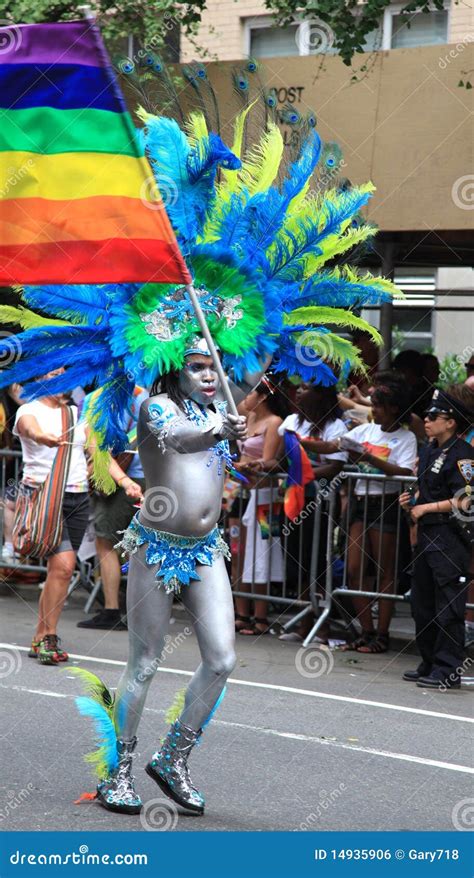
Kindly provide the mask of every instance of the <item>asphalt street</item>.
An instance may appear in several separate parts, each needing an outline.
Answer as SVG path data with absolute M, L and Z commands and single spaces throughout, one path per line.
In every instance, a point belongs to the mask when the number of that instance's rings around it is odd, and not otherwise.
M 14 592 L 3 586 L 0 597 L 0 660 L 2 772 L 0 778 L 0 830 L 230 830 L 449 830 L 466 828 L 466 800 L 472 801 L 472 689 L 443 693 L 422 690 L 401 680 L 403 671 L 417 664 L 413 656 L 395 651 L 376 657 L 310 647 L 307 651 L 269 635 L 256 638 L 237 637 L 238 662 L 222 705 L 191 758 L 193 780 L 206 796 L 205 816 L 187 816 L 169 804 L 143 769 L 166 729 L 164 714 L 178 689 L 186 685 L 199 660 L 196 642 L 183 609 L 176 608 L 166 655 L 153 682 L 140 730 L 135 769 L 137 787 L 146 806 L 141 817 L 114 815 L 93 802 L 73 804 L 82 792 L 94 790 L 94 779 L 81 756 L 93 747 L 92 727 L 75 711 L 74 698 L 81 688 L 67 667 L 44 667 L 26 656 L 34 622 L 37 588 L 23 587 Z M 80 630 L 75 625 L 83 616 L 84 593 L 74 594 L 64 610 L 60 633 L 74 663 L 99 675 L 112 688 L 116 687 L 127 655 L 127 633 Z

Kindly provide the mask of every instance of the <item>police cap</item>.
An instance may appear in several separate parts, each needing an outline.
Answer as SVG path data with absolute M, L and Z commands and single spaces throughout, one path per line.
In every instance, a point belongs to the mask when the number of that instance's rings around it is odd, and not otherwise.
M 456 420 L 457 424 L 464 423 L 469 423 L 472 419 L 472 411 L 460 401 L 444 390 L 436 389 L 433 394 L 432 399 L 428 408 L 426 414 L 445 414 Z

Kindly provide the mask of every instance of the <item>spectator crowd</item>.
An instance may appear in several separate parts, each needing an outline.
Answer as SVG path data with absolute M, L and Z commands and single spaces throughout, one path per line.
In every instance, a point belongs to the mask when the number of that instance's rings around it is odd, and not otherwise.
M 225 484 L 222 525 L 231 548 L 230 574 L 235 594 L 235 628 L 240 636 L 260 636 L 280 630 L 280 639 L 301 643 L 309 636 L 318 614 L 318 599 L 325 598 L 329 564 L 332 578 L 343 578 L 352 599 L 335 603 L 314 638 L 327 644 L 333 625 L 345 628 L 345 648 L 371 655 L 388 651 L 394 600 L 373 599 L 374 581 L 378 595 L 409 593 L 425 522 L 420 516 L 420 498 L 428 505 L 426 466 L 422 473 L 419 464 L 427 458 L 430 440 L 443 453 L 429 462 L 432 472 L 452 466 L 445 455 L 459 439 L 465 440 L 452 467 L 468 485 L 458 518 L 471 552 L 472 514 L 469 495 L 472 476 L 474 433 L 474 352 L 465 363 L 465 381 L 443 387 L 439 396 L 440 365 L 436 355 L 405 349 L 394 358 L 390 370 L 378 371 L 376 355 L 364 335 L 354 338 L 368 367 L 365 376 L 340 376 L 337 386 L 295 385 L 271 370 L 239 405 L 239 412 L 247 416 L 248 438 L 232 449 L 239 480 L 229 474 Z M 62 499 L 62 541 L 46 559 L 46 584 L 41 593 L 37 628 L 33 635 L 30 654 L 46 664 L 68 659 L 57 635 L 57 627 L 83 539 L 93 529 L 96 574 L 102 583 L 101 608 L 77 627 L 104 630 L 126 630 L 123 561 L 114 548 L 144 497 L 145 485 L 136 446 L 137 413 L 148 392 L 137 386 L 124 430 L 130 438 L 128 451 L 110 462 L 109 475 L 117 485 L 114 493 L 107 495 L 91 488 L 89 475 L 94 449 L 82 416 L 85 392 L 78 389 L 69 397 L 42 397 L 32 402 L 23 401 L 20 386 L 10 386 L 0 397 L 1 513 L 0 575 L 10 582 L 27 581 L 35 574 L 30 562 L 26 571 L 15 549 L 13 533 L 19 497 L 49 479 L 52 486 L 58 477 L 59 448 L 69 457 Z M 289 485 L 288 435 L 297 446 L 308 477 L 299 481 L 299 513 L 289 519 L 286 499 Z M 457 613 L 464 617 L 465 598 L 474 603 L 472 555 Z M 440 528 L 449 520 L 442 496 L 436 510 L 428 510 L 427 521 Z M 474 612 L 468 609 L 463 620 L 465 645 L 474 643 Z M 298 611 L 297 623 L 284 630 L 276 623 Z M 66 405 L 71 413 L 71 426 L 65 436 L 62 411 Z M 430 678 L 429 660 L 418 676 Z M 21 452 L 20 466 L 12 451 Z

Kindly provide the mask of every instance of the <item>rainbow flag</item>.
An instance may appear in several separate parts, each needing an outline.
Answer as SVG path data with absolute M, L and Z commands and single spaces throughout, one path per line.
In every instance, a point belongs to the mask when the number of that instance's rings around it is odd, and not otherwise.
M 191 282 L 152 174 L 117 83 L 99 31 L 90 20 L 0 27 L 0 265 L 0 284 L 136 282 Z
M 285 430 L 284 436 L 285 452 L 288 462 L 288 470 L 284 500 L 284 511 L 287 517 L 292 521 L 296 520 L 305 506 L 305 485 L 314 480 L 313 468 L 306 452 L 300 443 L 295 433 Z

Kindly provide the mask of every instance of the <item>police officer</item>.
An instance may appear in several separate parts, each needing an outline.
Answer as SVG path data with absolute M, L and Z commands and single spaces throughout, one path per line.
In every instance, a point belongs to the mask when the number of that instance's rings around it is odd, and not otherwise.
M 418 489 L 414 497 L 409 491 L 400 495 L 400 503 L 418 527 L 418 542 L 414 567 L 414 579 L 411 594 L 412 612 L 416 627 L 416 640 L 422 659 L 418 669 L 404 673 L 403 679 L 416 682 L 419 687 L 445 690 L 459 688 L 464 652 L 464 619 L 471 548 L 468 527 L 474 513 L 471 495 L 474 465 L 474 449 L 457 435 L 466 429 L 472 415 L 463 404 L 447 392 L 436 390 L 425 418 L 425 430 L 430 443 L 419 451 Z

